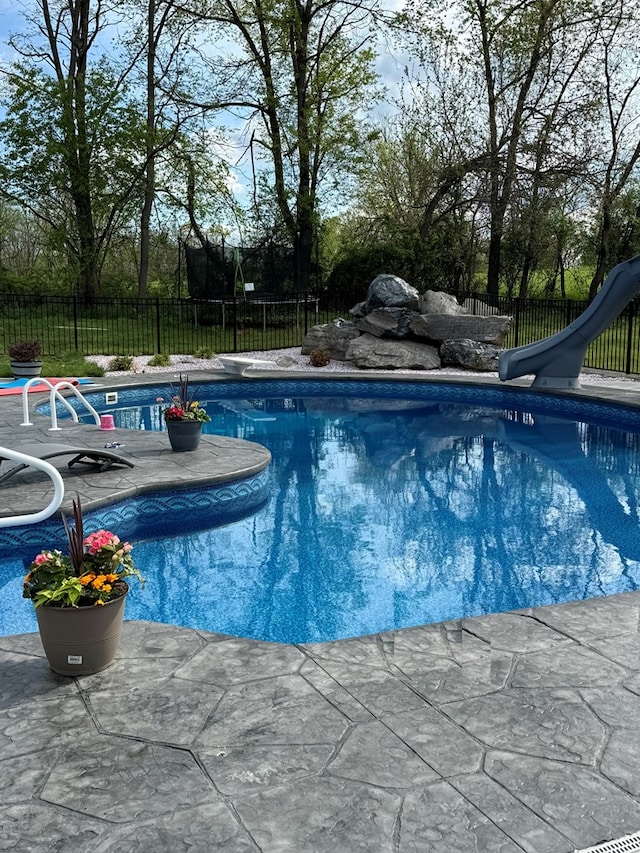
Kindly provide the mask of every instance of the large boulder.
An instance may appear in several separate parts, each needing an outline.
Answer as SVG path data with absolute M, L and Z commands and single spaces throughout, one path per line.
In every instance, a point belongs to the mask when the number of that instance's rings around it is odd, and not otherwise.
M 456 315 L 442 314 L 415 315 L 410 324 L 410 330 L 417 337 L 437 342 L 458 339 L 469 339 L 480 342 L 501 345 L 511 326 L 511 317 L 505 316 L 495 316 L 485 317 L 463 314 Z
M 467 313 L 463 307 L 457 301 L 455 297 L 444 292 L 438 291 L 426 290 L 420 297 L 420 301 L 419 314 L 449 314 L 454 315 Z
M 350 342 L 361 335 L 354 322 L 341 319 L 337 319 L 330 323 L 313 326 L 303 340 L 301 351 L 304 356 L 317 349 L 326 350 L 332 359 L 346 361 L 346 353 Z
M 363 312 L 366 315 L 376 308 L 382 307 L 405 308 L 417 311 L 419 307 L 419 292 L 400 277 L 389 274 L 381 274 L 374 279 L 369 286 Z
M 392 308 L 386 307 L 375 309 L 357 322 L 357 327 L 360 331 L 372 334 L 377 337 L 383 337 L 395 339 L 402 339 L 409 335 L 411 321 L 416 312 L 411 311 L 405 308 Z
M 443 341 L 439 351 L 443 366 L 451 366 L 480 371 L 498 371 L 498 358 L 501 348 L 467 339 Z
M 436 369 L 441 366 L 441 361 L 437 351 L 434 347 L 416 342 L 382 339 L 369 334 L 364 334 L 358 338 L 352 340 L 346 354 L 346 359 L 353 362 L 356 367 L 364 369 L 412 369 L 425 370 Z

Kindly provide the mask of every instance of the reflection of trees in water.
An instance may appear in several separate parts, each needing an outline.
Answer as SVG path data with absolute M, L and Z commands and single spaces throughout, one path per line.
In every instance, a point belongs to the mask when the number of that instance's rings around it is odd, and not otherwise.
M 225 528 L 159 545 L 169 568 L 153 596 L 203 599 L 212 612 L 225 614 L 225 628 L 275 638 L 296 619 L 306 639 L 327 632 L 337 636 L 384 628 L 375 619 L 406 624 L 561 600 L 569 589 L 586 597 L 636 585 L 638 565 L 621 555 L 599 531 L 607 526 L 595 513 L 602 504 L 602 480 L 592 492 L 582 494 L 581 483 L 608 475 L 607 502 L 638 523 L 637 436 L 621 438 L 598 429 L 570 428 L 554 427 L 547 436 L 537 429 L 535 417 L 482 409 L 463 414 L 451 407 L 423 406 L 401 413 L 391 407 L 382 413 L 360 409 L 321 417 L 305 402 L 278 416 L 277 428 L 250 421 L 252 439 L 267 444 L 273 455 L 273 494 L 269 510 Z M 501 426 L 506 421 L 526 430 L 527 447 L 511 447 Z M 330 601 L 339 612 L 332 625 L 322 621 L 321 606 Z M 618 461 L 620 452 L 629 454 L 629 467 Z M 186 579 L 174 576 L 178 568 L 186 570 Z

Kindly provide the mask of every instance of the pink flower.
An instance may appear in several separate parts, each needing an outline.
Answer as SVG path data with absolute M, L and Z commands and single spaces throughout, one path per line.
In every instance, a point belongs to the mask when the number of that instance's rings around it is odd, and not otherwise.
M 52 556 L 50 552 L 40 552 L 35 558 L 33 562 L 37 565 L 42 565 L 46 563 L 50 560 Z
M 89 548 L 89 554 L 94 555 L 98 553 L 103 547 L 110 547 L 117 546 L 120 542 L 120 538 L 109 531 L 103 529 L 90 534 L 85 539 L 83 544 Z

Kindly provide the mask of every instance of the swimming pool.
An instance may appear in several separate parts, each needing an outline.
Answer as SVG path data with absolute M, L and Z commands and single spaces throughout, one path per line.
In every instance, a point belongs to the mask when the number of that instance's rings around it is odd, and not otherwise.
M 144 532 L 134 538 L 136 561 L 151 582 L 127 603 L 127 616 L 282 642 L 306 642 L 347 637 L 418 624 L 631 590 L 640 586 L 640 547 L 637 536 L 640 501 L 640 414 L 637 410 L 517 391 L 419 383 L 306 382 L 232 382 L 196 390 L 212 417 L 209 429 L 255 440 L 269 447 L 273 455 L 268 501 L 255 512 L 214 529 L 199 529 L 185 534 L 178 516 L 172 529 L 145 540 Z M 141 428 L 161 427 L 155 400 L 166 387 L 120 393 L 115 416 Z M 14 608 L 21 623 L 5 633 L 36 629 L 23 602 Z M 20 580 L 23 564 L 8 566 L 6 559 L 0 568 L 3 585 Z

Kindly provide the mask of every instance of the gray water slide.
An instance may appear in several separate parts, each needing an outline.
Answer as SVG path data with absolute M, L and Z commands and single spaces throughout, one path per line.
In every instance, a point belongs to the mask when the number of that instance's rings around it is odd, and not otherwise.
M 504 381 L 528 374 L 536 374 L 531 387 L 564 388 L 580 388 L 579 377 L 588 345 L 615 320 L 640 289 L 640 255 L 619 264 L 612 269 L 594 300 L 578 318 L 561 331 L 551 336 L 533 343 L 504 351 L 499 355 L 498 364 L 499 378 Z

